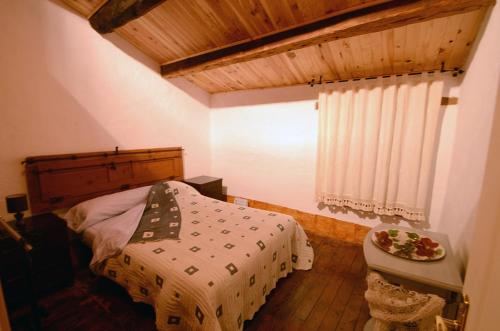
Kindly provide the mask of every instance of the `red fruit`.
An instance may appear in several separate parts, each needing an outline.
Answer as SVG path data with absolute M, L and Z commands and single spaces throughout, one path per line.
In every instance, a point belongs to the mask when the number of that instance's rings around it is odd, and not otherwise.
M 425 249 L 419 248 L 418 248 L 416 252 L 417 255 L 420 256 L 426 256 L 426 252 Z
M 374 233 L 376 234 L 377 239 L 384 238 L 389 238 L 388 232 L 384 231 L 382 231 Z
M 392 245 L 393 242 L 389 237 L 388 233 L 385 231 L 379 231 L 381 232 L 376 232 L 375 235 L 377 239 L 377 243 L 385 250 L 389 250 L 389 249 Z
M 421 241 L 426 247 L 430 247 L 435 248 L 439 246 L 439 244 L 432 241 L 430 238 L 425 237 L 421 239 Z

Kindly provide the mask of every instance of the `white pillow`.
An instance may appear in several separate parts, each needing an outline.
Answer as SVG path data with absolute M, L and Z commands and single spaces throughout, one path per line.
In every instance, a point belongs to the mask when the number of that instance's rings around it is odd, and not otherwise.
M 106 195 L 85 201 L 71 208 L 63 218 L 67 221 L 68 227 L 78 233 L 95 224 L 111 217 L 113 217 L 123 213 L 135 206 L 146 200 L 151 186 L 146 186 L 138 188 L 112 194 Z
M 144 202 L 137 205 L 125 212 L 121 214 L 103 221 L 93 226 L 95 234 L 92 245 L 94 255 L 90 264 L 92 268 L 107 259 L 108 257 L 117 255 L 121 252 L 132 236 L 137 228 L 145 207 L 146 203 Z

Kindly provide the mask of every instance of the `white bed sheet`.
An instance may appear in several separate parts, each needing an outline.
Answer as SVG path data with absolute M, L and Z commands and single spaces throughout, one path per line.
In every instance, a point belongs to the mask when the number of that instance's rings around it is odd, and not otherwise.
M 81 234 L 80 238 L 83 243 L 90 248 L 92 248 L 93 243 L 96 236 L 100 229 L 99 224 L 99 223 L 88 228 Z M 69 210 L 69 208 L 64 208 L 66 209 L 59 209 L 52 212 L 61 219 L 63 219 L 66 223 L 68 222 L 65 218 L 65 216 Z
M 81 238 L 82 242 L 87 246 L 90 248 L 92 248 L 94 240 L 96 237 L 100 229 L 99 224 L 96 224 L 92 226 L 83 231 Z
M 124 213 L 100 222 L 89 227 L 85 231 L 92 228 L 91 232 L 87 232 L 87 240 L 92 240 L 93 257 L 90 265 L 92 269 L 98 268 L 100 264 L 104 262 L 108 258 L 120 254 L 129 241 L 134 232 L 137 228 L 145 207 L 147 203 L 143 202 L 133 207 Z

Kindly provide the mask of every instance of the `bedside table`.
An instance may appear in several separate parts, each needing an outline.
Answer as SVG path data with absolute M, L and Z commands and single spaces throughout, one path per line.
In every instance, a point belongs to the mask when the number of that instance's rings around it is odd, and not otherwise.
M 32 274 L 35 293 L 40 297 L 71 284 L 73 280 L 73 272 L 71 262 L 66 223 L 54 214 L 49 213 L 25 218 L 23 227 L 15 226 L 12 221 L 11 225 L 33 246 L 32 257 Z M 0 230 L 0 271 L 5 300 L 10 311 L 14 310 L 30 303 L 30 299 L 23 262 L 23 253 L 18 244 L 4 232 Z
M 411 290 L 415 290 L 424 293 L 431 293 L 442 297 L 448 304 L 444 309 L 443 315 L 450 318 L 455 318 L 456 314 L 456 304 L 462 291 L 463 285 L 458 266 L 454 258 L 453 253 L 447 235 L 439 233 L 426 231 L 388 224 L 381 224 L 369 231 L 364 240 L 363 247 L 364 254 L 368 269 L 379 272 L 388 281 L 393 284 L 402 285 Z M 446 251 L 445 257 L 440 260 L 422 262 L 409 260 L 392 255 L 382 250 L 375 246 L 371 239 L 373 233 L 380 230 L 397 229 L 401 231 L 411 231 L 431 238 L 441 243 Z
M 223 201 L 226 201 L 226 197 L 223 193 L 222 186 L 222 178 L 218 178 L 207 176 L 199 176 L 184 180 L 183 182 L 191 186 L 197 190 L 201 194 L 211 198 Z

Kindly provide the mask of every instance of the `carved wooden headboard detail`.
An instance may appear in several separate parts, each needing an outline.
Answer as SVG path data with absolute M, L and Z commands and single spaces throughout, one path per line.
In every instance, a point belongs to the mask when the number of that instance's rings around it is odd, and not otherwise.
M 183 171 L 182 148 L 175 147 L 173 148 L 165 148 L 85 153 L 43 156 L 29 157 L 25 158 L 25 167 L 31 211 L 35 213 L 45 212 L 72 206 L 79 202 L 99 196 L 141 186 L 149 185 L 161 180 L 183 180 Z

